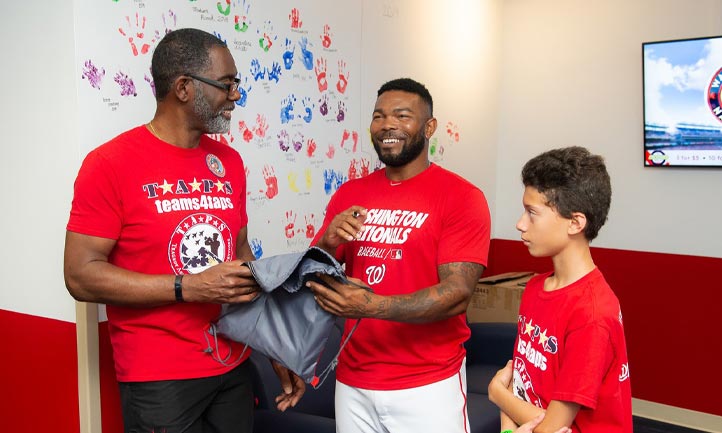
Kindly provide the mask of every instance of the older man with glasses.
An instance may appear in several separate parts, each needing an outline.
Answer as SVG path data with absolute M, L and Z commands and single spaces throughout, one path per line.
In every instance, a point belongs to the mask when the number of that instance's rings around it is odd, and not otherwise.
M 241 263 L 254 259 L 247 238 L 246 188 L 244 164 L 237 151 L 205 135 L 228 132 L 235 102 L 240 98 L 236 65 L 226 44 L 213 35 L 196 29 L 180 29 L 166 34 L 154 51 L 151 68 L 156 94 L 157 107 L 153 119 L 116 137 L 87 154 L 77 177 L 65 244 L 65 283 L 71 295 L 79 301 L 107 303 L 108 325 L 120 390 L 125 431 L 251 433 L 253 401 L 250 369 L 242 345 L 208 333 L 209 324 L 218 317 L 221 303 L 252 302 L 259 289 L 248 268 Z M 306 387 L 298 377 L 274 362 L 283 390 L 277 399 L 280 411 L 297 404 Z

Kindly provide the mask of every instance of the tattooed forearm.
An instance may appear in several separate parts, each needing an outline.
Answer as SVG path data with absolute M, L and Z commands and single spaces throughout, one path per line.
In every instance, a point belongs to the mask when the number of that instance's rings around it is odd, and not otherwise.
M 459 314 L 465 310 L 468 300 L 479 277 L 484 269 L 483 265 L 463 262 L 457 262 L 441 265 L 438 269 L 440 280 L 439 284 L 420 290 L 408 295 L 384 297 L 378 302 L 375 317 L 406 322 L 429 322 L 444 319 Z

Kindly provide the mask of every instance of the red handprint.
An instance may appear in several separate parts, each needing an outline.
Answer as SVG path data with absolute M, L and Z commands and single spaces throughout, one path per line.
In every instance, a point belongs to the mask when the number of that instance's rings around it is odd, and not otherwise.
M 251 129 L 246 125 L 245 121 L 242 120 L 238 122 L 239 130 L 242 134 L 243 140 L 247 142 L 250 142 L 253 138 L 253 133 Z
M 360 162 L 361 168 L 361 177 L 366 177 L 369 173 L 369 171 L 370 161 L 364 158 L 362 158 Z
M 315 218 L 314 214 L 310 214 L 305 216 L 306 228 L 306 236 L 308 239 L 312 239 L 315 235 Z
M 314 154 L 317 147 L 315 140 L 313 138 L 309 138 L 307 142 L 307 153 L 308 157 L 312 157 Z
M 291 12 L 291 14 L 289 14 L 289 18 L 291 22 L 291 28 L 300 29 L 302 26 L 302 22 L 300 19 L 300 13 L 298 9 L 297 8 L 293 8 Z
M 256 125 L 253 130 L 258 137 L 265 137 L 268 126 L 265 115 L 259 114 L 257 114 L 256 123 Z
M 350 164 L 348 172 L 348 179 L 350 180 L 359 178 L 356 166 L 357 162 L 355 158 L 350 161 Z
M 333 145 L 334 144 L 329 144 L 328 151 L 327 150 L 326 155 L 329 159 L 333 159 L 335 154 L 335 149 Z
M 450 120 L 446 125 L 446 130 L 448 135 L 453 141 L 458 142 L 460 137 L 459 138 L 458 126 L 452 122 Z
M 349 74 L 346 70 L 346 63 L 342 60 L 338 60 L 338 79 L 336 87 L 339 92 L 343 94 L 345 91 L 348 84 L 348 80 Z
M 274 198 L 278 193 L 278 182 L 275 172 L 274 168 L 266 164 L 263 169 L 263 174 L 266 185 L 266 189 L 265 194 L 268 199 Z M 262 189 L 260 192 L 264 192 Z
M 293 238 L 295 234 L 295 229 L 294 231 L 296 216 L 292 210 L 290 210 L 285 212 L 285 223 L 286 221 L 285 230 L 285 236 L 289 239 Z
M 319 57 L 316 62 L 314 69 L 316 75 L 319 91 L 319 92 L 323 92 L 328 89 L 328 84 L 326 76 L 327 76 L 327 61 L 323 57 Z
M 127 32 L 121 27 L 117 28 L 122 35 L 128 37 L 128 41 L 134 56 L 138 56 L 139 52 L 134 37 L 138 39 L 140 43 L 144 37 L 144 30 L 146 22 L 146 16 L 140 17 L 136 11 L 135 18 L 135 24 L 133 25 L 129 16 L 125 16 L 128 27 Z M 146 43 L 142 43 L 140 51 L 141 54 L 147 54 L 150 48 L 150 44 Z
M 331 44 L 331 38 L 332 34 L 330 30 L 330 26 L 327 24 L 325 24 L 323 29 L 323 33 L 320 37 L 322 41 L 322 46 L 325 48 L 329 48 Z

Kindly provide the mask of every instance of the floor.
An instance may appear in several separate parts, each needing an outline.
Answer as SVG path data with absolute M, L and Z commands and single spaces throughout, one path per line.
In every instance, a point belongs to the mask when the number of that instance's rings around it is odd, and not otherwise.
M 697 430 L 664 423 L 648 419 L 634 416 L 633 419 L 633 423 L 634 433 L 706 433 L 701 431 Z

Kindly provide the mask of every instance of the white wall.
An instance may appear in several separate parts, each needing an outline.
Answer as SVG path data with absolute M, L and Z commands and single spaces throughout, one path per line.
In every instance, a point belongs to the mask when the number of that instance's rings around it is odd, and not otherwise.
M 497 153 L 496 144 L 498 118 L 497 114 L 501 12 L 498 0 L 364 0 L 362 35 L 362 66 L 364 89 L 362 93 L 362 125 L 368 125 L 376 98 L 376 92 L 382 83 L 395 78 L 409 77 L 426 84 L 434 100 L 434 114 L 439 123 L 435 136 L 444 141 L 446 123 L 452 121 L 459 126 L 460 138 L 459 142 L 447 147 L 443 160 L 439 164 L 456 172 L 475 184 L 485 192 L 493 213 L 495 204 L 495 186 Z
M 612 180 L 613 196 L 610 216 L 595 245 L 609 248 L 718 257 L 722 257 L 722 230 L 718 227 L 722 210 L 722 169 L 699 169 L 683 168 L 669 170 L 643 167 L 642 154 L 643 126 L 641 42 L 722 34 L 722 3 L 718 0 L 609 0 L 593 2 L 574 0 L 503 0 L 502 23 L 501 89 L 496 188 L 495 238 L 518 239 L 514 224 L 521 213 L 521 193 L 520 170 L 525 161 L 547 149 L 571 145 L 582 145 L 605 156 Z
M 3 88 L 0 116 L 3 134 L 3 155 L 0 159 L 0 172 L 4 181 L 0 193 L 0 225 L 3 229 L 3 246 L 0 250 L 0 309 L 14 311 L 69 321 L 75 321 L 74 303 L 64 287 L 62 269 L 64 235 L 72 196 L 72 184 L 78 168 L 76 98 L 73 75 L 74 50 L 72 2 L 41 0 L 34 2 L 4 2 L 0 38 L 3 42 L 3 66 L 0 70 L 0 82 Z

